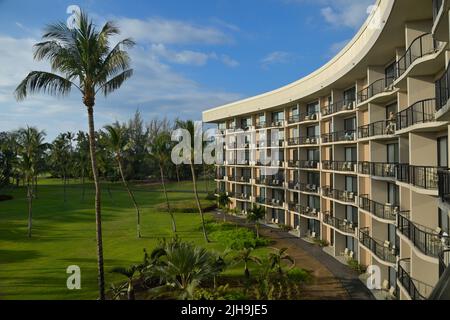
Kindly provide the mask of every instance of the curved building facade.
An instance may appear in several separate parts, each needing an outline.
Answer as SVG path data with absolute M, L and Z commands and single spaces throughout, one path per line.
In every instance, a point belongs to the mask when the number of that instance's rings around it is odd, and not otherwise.
M 450 200 L 449 145 L 448 139 L 450 115 L 449 29 L 450 0 L 378 0 L 371 15 L 352 41 L 333 59 L 323 67 L 304 78 L 277 90 L 203 112 L 203 121 L 218 124 L 218 138 L 223 139 L 223 163 L 217 165 L 217 193 L 227 193 L 232 201 L 232 207 L 244 215 L 254 205 L 265 206 L 269 223 L 289 226 L 306 241 L 319 240 L 328 245 L 324 250 L 343 262 L 351 260 L 381 272 L 381 280 L 375 284 L 377 296 L 404 299 L 429 299 L 449 263 L 449 216 Z

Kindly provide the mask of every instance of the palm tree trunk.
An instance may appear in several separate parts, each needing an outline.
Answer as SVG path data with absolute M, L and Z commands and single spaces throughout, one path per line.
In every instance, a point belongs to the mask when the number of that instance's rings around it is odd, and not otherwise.
M 166 188 L 165 184 L 163 167 L 162 167 L 161 163 L 159 163 L 161 178 L 163 189 L 165 196 L 167 205 L 168 213 L 170 214 L 172 222 L 172 228 L 174 233 L 178 232 L 177 231 L 175 219 L 170 207 L 170 204 Z
M 103 253 L 102 230 L 101 207 L 101 191 L 99 179 L 98 174 L 96 156 L 95 133 L 94 122 L 93 105 L 87 107 L 88 111 L 89 125 L 89 138 L 91 161 L 93 176 L 95 187 L 95 202 L 96 224 L 97 247 L 98 269 L 99 300 L 105 300 L 105 289 L 104 270 Z
M 133 193 L 130 189 L 128 184 L 125 179 L 122 167 L 122 163 L 120 158 L 118 155 L 117 159 L 119 170 L 122 180 L 123 183 L 133 203 L 136 211 L 137 219 L 137 237 L 141 239 L 141 235 L 140 216 L 140 211 L 138 205 L 136 201 Z
M 190 165 L 192 176 L 193 184 L 194 194 L 199 211 L 201 217 L 202 223 L 202 227 L 205 240 L 208 244 L 210 242 L 207 235 L 204 217 L 203 211 L 201 205 L 198 194 L 197 188 L 197 184 L 194 166 L 192 162 L 191 161 Z
M 28 207 L 28 237 L 31 238 L 32 236 L 32 203 L 33 199 L 32 198 L 33 196 L 31 188 L 32 188 L 31 184 L 33 183 L 32 181 L 30 185 L 30 181 L 28 181 L 27 185 L 27 189 Z

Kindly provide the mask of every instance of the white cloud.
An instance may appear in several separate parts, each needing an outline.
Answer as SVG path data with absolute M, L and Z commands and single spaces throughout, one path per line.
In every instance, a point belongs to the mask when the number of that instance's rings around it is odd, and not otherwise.
M 156 55 L 172 63 L 190 65 L 201 66 L 205 65 L 210 57 L 210 55 L 204 53 L 187 50 L 182 50 L 184 51 L 177 52 L 170 50 L 163 44 L 151 44 L 151 52 Z
M 267 67 L 270 65 L 274 64 L 287 63 L 292 60 L 293 56 L 291 53 L 282 51 L 275 51 L 271 53 L 270 53 L 262 59 L 261 58 L 261 63 L 263 67 Z
M 208 26 L 198 26 L 188 22 L 158 18 L 150 18 L 146 20 L 133 19 L 129 18 L 121 18 L 116 21 L 121 29 L 123 35 L 134 38 L 135 40 L 153 43 L 172 44 L 223 44 L 232 43 L 233 40 L 231 36 L 216 28 Z
M 340 52 L 350 41 L 350 39 L 346 39 L 346 40 L 334 43 L 330 46 L 329 52 L 330 56 L 334 56 Z

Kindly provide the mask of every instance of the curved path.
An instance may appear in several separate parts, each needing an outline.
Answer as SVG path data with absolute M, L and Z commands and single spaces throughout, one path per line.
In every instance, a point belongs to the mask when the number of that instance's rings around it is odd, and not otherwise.
M 260 226 L 260 233 L 261 235 L 274 241 L 272 246 L 276 248 L 288 248 L 288 253 L 295 259 L 296 265 L 304 269 L 311 271 L 314 277 L 313 282 L 305 286 L 304 295 L 304 300 L 373 300 L 374 296 L 372 294 L 359 279 L 357 273 L 341 263 L 328 254 L 323 251 L 321 247 L 302 240 L 287 232 L 275 229 L 265 226 Z M 235 223 L 245 227 L 254 228 L 246 220 L 238 217 L 227 215 L 226 220 Z M 216 213 L 215 217 L 223 222 L 223 217 L 222 213 Z

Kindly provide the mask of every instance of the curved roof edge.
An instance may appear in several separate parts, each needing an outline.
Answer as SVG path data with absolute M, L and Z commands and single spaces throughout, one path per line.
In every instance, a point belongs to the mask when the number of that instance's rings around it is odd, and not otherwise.
M 203 122 L 213 122 L 245 113 L 251 113 L 261 111 L 292 102 L 309 96 L 332 84 L 344 76 L 359 64 L 370 51 L 382 33 L 385 25 L 393 9 L 395 0 L 378 0 L 374 5 L 374 9 L 358 32 L 353 38 L 338 54 L 322 67 L 301 79 L 278 89 L 221 106 L 203 112 Z

